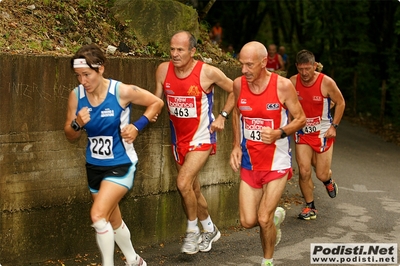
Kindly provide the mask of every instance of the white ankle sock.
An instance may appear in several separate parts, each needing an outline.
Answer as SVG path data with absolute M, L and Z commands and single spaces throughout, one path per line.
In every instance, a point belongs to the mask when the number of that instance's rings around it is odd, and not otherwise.
M 188 232 L 200 232 L 199 228 L 197 224 L 198 223 L 198 219 L 196 217 L 196 219 L 192 221 L 188 220 L 187 231 Z
M 114 235 L 115 241 L 123 253 L 125 257 L 128 264 L 131 264 L 138 261 L 139 259 L 133 247 L 131 240 L 131 234 L 128 228 L 124 222 L 123 220 L 122 223 L 120 227 L 115 230 L 114 231 Z
M 102 265 L 105 266 L 113 266 L 114 264 L 114 234 L 113 229 L 110 223 L 108 222 L 104 219 L 104 218 L 92 224 L 92 227 L 94 227 L 96 231 L 96 240 L 102 255 Z
M 201 221 L 202 226 L 204 231 L 209 232 L 213 232 L 214 230 L 214 225 L 209 215 L 206 220 Z
M 269 262 L 273 263 L 273 258 L 269 259 L 267 259 L 263 258 L 261 265 L 263 265 L 267 262 Z

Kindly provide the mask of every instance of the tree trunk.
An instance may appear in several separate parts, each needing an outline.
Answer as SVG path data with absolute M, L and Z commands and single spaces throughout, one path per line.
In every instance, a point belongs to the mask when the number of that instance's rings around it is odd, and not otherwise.
M 206 16 L 213 5 L 216 1 L 217 0 L 210 0 L 206 6 L 200 11 L 199 15 L 199 19 L 201 20 Z
M 358 77 L 357 72 L 354 72 L 353 81 L 353 106 L 352 110 L 354 116 L 355 115 L 357 114 L 357 85 Z
M 380 119 L 379 121 L 381 125 L 383 125 L 385 113 L 386 94 L 387 88 L 386 84 L 386 80 L 382 80 L 382 84 L 381 101 L 380 115 Z

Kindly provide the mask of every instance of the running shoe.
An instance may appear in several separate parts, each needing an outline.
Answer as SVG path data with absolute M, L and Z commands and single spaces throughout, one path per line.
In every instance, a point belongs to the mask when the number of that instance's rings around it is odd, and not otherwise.
M 280 227 L 281 224 L 285 218 L 285 210 L 281 207 L 277 207 L 275 211 L 274 218 L 274 223 L 276 227 L 276 233 L 277 231 L 275 246 L 278 245 L 281 240 L 282 233 Z
M 335 198 L 338 193 L 338 187 L 336 183 L 331 179 L 331 182 L 327 185 L 325 185 L 326 189 L 326 190 L 328 194 L 331 198 Z
M 191 254 L 196 254 L 199 250 L 199 243 L 201 243 L 201 236 L 200 232 L 196 233 L 197 232 L 187 232 L 184 241 L 181 251 L 182 253 Z
M 272 262 L 268 261 L 264 262 L 266 263 L 261 264 L 261 266 L 274 266 Z
M 129 263 L 125 262 L 125 265 L 128 266 L 147 266 L 147 263 L 138 255 L 137 254 L 136 260 L 137 261 L 133 263 Z
M 200 244 L 199 245 L 199 250 L 202 252 L 206 252 L 210 251 L 212 247 L 212 243 L 217 241 L 220 238 L 221 234 L 217 227 L 214 224 L 214 231 L 212 232 L 203 232 L 202 236 L 202 240 Z
M 317 210 L 306 206 L 298 216 L 299 219 L 308 220 L 312 219 L 316 219 L 317 217 Z

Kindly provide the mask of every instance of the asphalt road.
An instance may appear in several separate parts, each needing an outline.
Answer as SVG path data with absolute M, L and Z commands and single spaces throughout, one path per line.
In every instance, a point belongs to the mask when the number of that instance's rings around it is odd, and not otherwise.
M 400 147 L 386 142 L 362 128 L 343 120 L 338 130 L 337 142 L 335 143 L 332 168 L 333 176 L 339 187 L 338 196 L 334 199 L 329 198 L 323 185 L 314 176 L 315 188 L 315 204 L 319 212 L 316 220 L 304 221 L 296 218 L 302 207 L 297 174 L 293 178 L 288 184 L 284 197 L 286 213 L 286 218 L 281 227 L 283 235 L 280 243 L 276 248 L 274 256 L 274 264 L 288 266 L 310 265 L 310 243 L 397 243 L 400 249 L 400 176 L 399 172 L 400 156 Z M 149 265 L 234 265 L 243 266 L 260 265 L 262 253 L 259 236 L 257 228 L 249 230 L 232 228 L 221 230 L 222 236 L 218 242 L 214 243 L 213 248 L 210 252 L 187 255 L 179 253 L 181 244 L 179 241 L 137 249 Z M 98 265 L 94 261 L 101 261 L 95 253 L 84 257 L 78 261 L 74 258 L 62 261 L 65 266 L 92 265 Z M 121 259 L 116 255 L 116 266 L 124 265 Z M 48 262 L 33 265 L 47 265 L 52 264 Z M 328 264 L 332 265 L 351 265 L 349 264 Z M 59 261 L 52 263 L 61 265 Z M 384 265 L 400 265 L 396 263 Z M 356 264 L 360 265 L 372 265 L 370 264 Z

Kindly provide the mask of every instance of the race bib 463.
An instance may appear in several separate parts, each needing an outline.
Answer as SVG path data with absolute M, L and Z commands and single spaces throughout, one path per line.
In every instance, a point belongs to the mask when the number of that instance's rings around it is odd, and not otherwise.
M 167 102 L 170 114 L 180 118 L 193 118 L 197 117 L 196 106 L 196 98 L 193 96 L 172 96 L 168 95 L 167 98 Z

